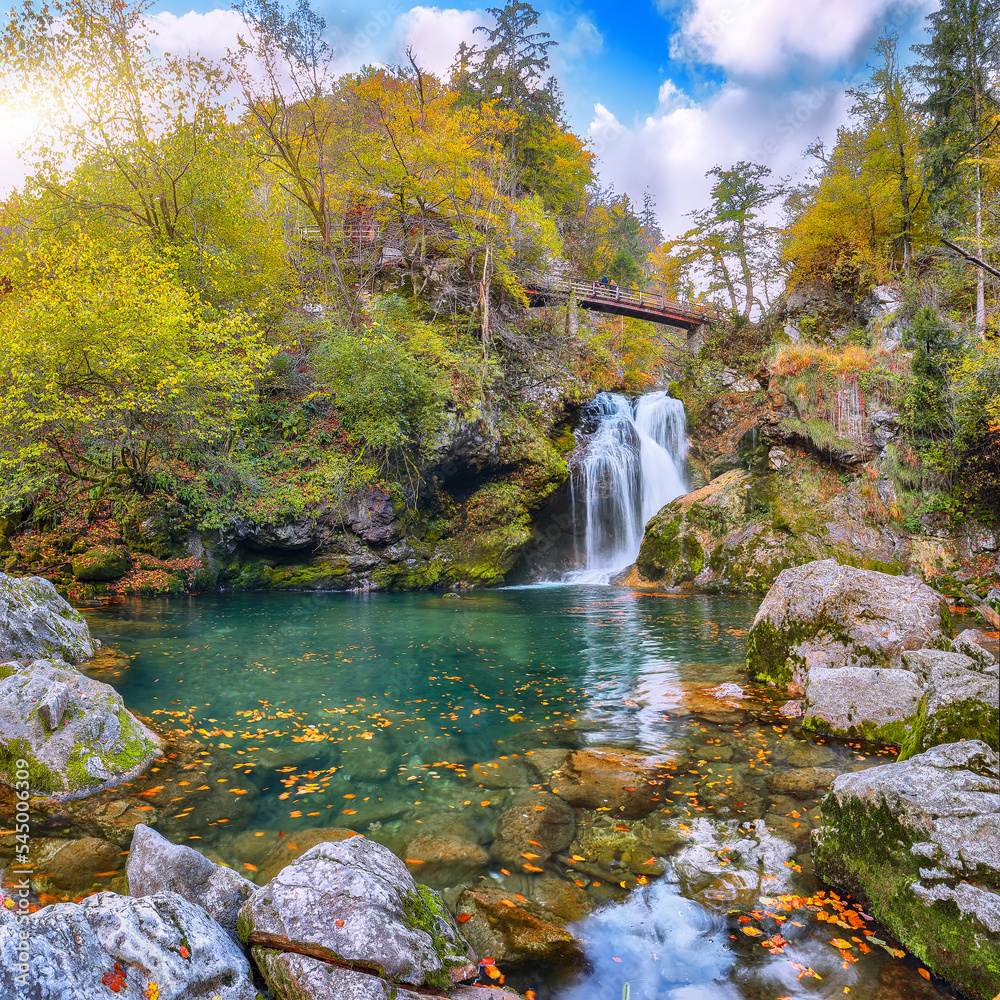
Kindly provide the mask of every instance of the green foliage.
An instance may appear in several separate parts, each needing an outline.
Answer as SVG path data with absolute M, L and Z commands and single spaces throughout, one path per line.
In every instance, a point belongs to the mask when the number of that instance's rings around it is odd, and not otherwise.
M 329 390 L 332 402 L 347 433 L 359 441 L 362 451 L 384 464 L 393 463 L 404 465 L 416 461 L 429 446 L 442 420 L 444 392 L 426 362 L 413 353 L 405 337 L 406 306 L 400 299 L 383 300 L 373 325 L 359 335 L 336 329 L 330 331 L 315 353 L 314 362 L 318 381 Z

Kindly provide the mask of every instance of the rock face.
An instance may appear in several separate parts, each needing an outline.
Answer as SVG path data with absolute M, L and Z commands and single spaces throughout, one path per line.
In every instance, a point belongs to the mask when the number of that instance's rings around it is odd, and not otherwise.
M 946 599 L 918 580 L 840 565 L 833 559 L 825 559 L 782 571 L 760 606 L 748 638 L 747 667 L 754 680 L 804 687 L 807 672 L 814 667 L 900 667 L 902 651 L 919 649 L 934 641 L 945 641 L 941 631 L 950 624 Z
M 140 996 L 155 982 L 160 1000 L 257 1000 L 248 959 L 226 933 L 201 909 L 175 893 L 165 892 L 138 899 L 102 892 L 75 903 L 52 904 L 27 917 L 30 946 L 27 969 L 14 964 L 20 932 L 18 922 L 9 910 L 0 909 L 0 996 L 28 1000 L 88 1000 L 112 994 L 111 982 L 125 995 Z
M 27 666 L 15 662 L 0 664 L 0 781 L 11 785 L 16 779 L 18 759 L 26 761 L 32 793 L 62 798 L 85 795 L 124 781 L 140 773 L 160 751 L 159 738 L 126 710 L 120 695 L 110 686 L 91 679 L 68 666 L 37 659 Z
M 476 974 L 476 960 L 460 936 L 456 924 L 435 891 L 416 885 L 403 863 L 387 849 L 360 836 L 337 843 L 321 843 L 305 853 L 249 898 L 239 914 L 240 939 L 251 946 L 261 968 L 285 968 L 288 964 L 265 954 L 269 952 L 293 952 L 323 961 L 349 965 L 378 975 L 395 984 L 444 989 Z
M 931 969 L 969 995 L 988 999 L 1000 992 L 1000 771 L 996 752 L 978 740 L 937 746 L 908 760 L 839 776 L 822 806 L 823 825 L 813 832 L 813 857 L 816 871 L 823 879 L 865 900 L 871 912 Z
M 899 759 L 905 759 L 939 744 L 968 740 L 981 739 L 995 751 L 1000 750 L 1000 676 L 994 671 L 984 669 L 981 660 L 975 660 L 960 653 L 934 650 L 922 650 L 903 654 L 904 665 L 924 678 L 925 690 L 911 731 L 903 744 Z
M 58 595 L 52 583 L 40 577 L 16 578 L 0 573 L 0 662 L 13 659 L 57 658 L 74 664 L 90 658 L 100 645 L 91 635 L 83 617 Z
M 256 889 L 255 885 L 231 869 L 215 864 L 193 849 L 171 843 L 147 826 L 140 824 L 135 829 L 128 858 L 127 873 L 130 897 L 142 897 L 165 891 L 175 892 L 203 909 L 237 941 L 236 924 L 240 908 Z
M 627 818 L 637 818 L 647 815 L 656 808 L 660 795 L 660 787 L 665 778 L 665 772 L 657 766 L 655 759 L 640 754 L 623 751 L 585 749 L 573 752 L 559 770 L 553 773 L 551 781 L 560 797 L 573 805 L 591 808 L 609 807 L 614 814 Z
M 463 926 L 463 932 L 478 953 L 511 964 L 542 963 L 573 964 L 581 958 L 579 945 L 569 932 L 549 920 L 546 911 L 536 903 L 494 885 L 484 884 L 463 891 L 457 903 L 459 912 L 469 914 L 469 919 Z

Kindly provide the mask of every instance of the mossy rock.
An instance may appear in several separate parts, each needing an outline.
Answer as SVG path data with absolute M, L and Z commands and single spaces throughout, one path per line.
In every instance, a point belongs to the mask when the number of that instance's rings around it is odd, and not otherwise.
M 995 923 L 996 894 L 1000 887 L 1000 870 L 994 845 L 1000 837 L 1000 784 L 996 753 L 979 741 L 942 745 L 911 759 L 839 776 L 821 807 L 822 826 L 813 832 L 813 859 L 816 872 L 826 882 L 852 894 L 926 966 L 968 996 L 988 1000 L 1000 992 L 1000 934 Z
M 96 546 L 73 558 L 72 563 L 72 571 L 75 579 L 82 582 L 105 582 L 117 580 L 124 576 L 132 566 L 132 560 L 128 549 L 124 546 Z

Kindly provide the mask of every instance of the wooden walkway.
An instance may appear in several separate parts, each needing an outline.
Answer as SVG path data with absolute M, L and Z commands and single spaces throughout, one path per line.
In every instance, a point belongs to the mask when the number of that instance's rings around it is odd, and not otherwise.
M 624 316 L 684 329 L 690 334 L 706 324 L 711 324 L 719 319 L 719 314 L 714 307 L 706 307 L 674 301 L 658 293 L 640 291 L 633 288 L 610 288 L 594 283 L 545 279 L 527 282 L 526 292 L 531 306 L 542 306 L 567 300 L 573 292 L 578 307 L 595 311 Z

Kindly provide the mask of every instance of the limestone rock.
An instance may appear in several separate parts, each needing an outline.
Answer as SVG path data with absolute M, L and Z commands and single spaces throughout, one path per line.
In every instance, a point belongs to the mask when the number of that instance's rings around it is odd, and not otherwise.
M 908 670 L 877 667 L 823 667 L 815 665 L 808 670 L 803 726 L 837 736 L 902 743 L 912 732 L 924 691 L 918 676 Z
M 237 941 L 236 924 L 240 907 L 257 887 L 234 871 L 214 863 L 193 849 L 172 843 L 147 826 L 141 824 L 135 828 L 128 858 L 127 873 L 130 896 L 141 897 L 167 890 L 177 893 L 203 909 Z
M 754 680 L 802 685 L 810 667 L 899 667 L 903 650 L 921 649 L 933 640 L 942 641 L 942 627 L 948 627 L 949 615 L 946 599 L 915 578 L 896 576 L 839 564 L 832 558 L 782 570 L 761 605 L 748 636 L 747 667 Z
M 105 582 L 119 579 L 127 573 L 132 564 L 131 556 L 126 546 L 96 546 L 72 559 L 73 576 L 76 580 L 84 582 Z
M 65 799 L 89 794 L 134 777 L 160 752 L 159 738 L 126 710 L 121 696 L 110 686 L 94 680 L 73 669 L 43 660 L 34 660 L 28 667 L 16 662 L 0 664 L 0 782 L 14 784 L 19 759 L 26 761 L 31 791 L 36 794 Z M 62 718 L 62 723 L 54 731 L 37 708 L 42 705 L 48 719 Z
M 592 910 L 596 904 L 593 898 L 575 883 L 549 875 L 544 875 L 533 881 L 531 896 L 532 901 L 551 913 L 561 923 L 570 923 L 579 920 Z
M 77 903 L 52 904 L 27 917 L 30 946 L 26 989 L 15 984 L 20 968 L 6 956 L 17 956 L 20 927 L 11 912 L 0 908 L 0 996 L 25 1000 L 90 1000 L 113 992 L 101 981 L 119 974 L 126 982 L 122 994 L 139 996 L 155 981 L 161 1000 L 256 1000 L 257 995 L 247 958 L 222 929 L 203 910 L 174 893 L 166 892 L 137 899 L 102 891 Z
M 835 777 L 835 771 L 819 767 L 785 768 L 778 768 L 771 771 L 765 779 L 766 786 L 773 794 L 788 795 L 801 800 L 809 800 L 817 797 L 818 790 L 828 788 Z
M 562 767 L 552 775 L 553 790 L 572 805 L 591 808 L 608 807 L 616 814 L 626 818 L 638 818 L 648 814 L 657 808 L 665 773 L 654 758 L 628 751 L 584 749 L 573 752 Z
M 970 658 L 982 669 L 996 668 L 997 659 L 990 650 L 991 645 L 995 646 L 995 639 L 993 642 L 982 632 L 976 629 L 966 629 L 954 638 L 951 645 L 954 651 Z
M 60 597 L 52 583 L 41 577 L 16 578 L 0 573 L 0 662 L 13 659 L 58 658 L 74 664 L 83 661 L 94 654 L 100 644 L 92 638 L 83 616 Z
M 468 776 L 485 787 L 492 789 L 519 787 L 524 787 L 530 784 L 528 772 L 525 767 L 517 761 L 498 759 L 474 764 Z
M 839 776 L 822 805 L 823 825 L 813 832 L 813 859 L 819 877 L 865 901 L 871 913 L 936 974 L 971 996 L 989 998 L 1000 992 L 1000 795 L 1000 769 L 996 752 L 979 740 L 941 745 L 909 759 Z
M 939 744 L 968 740 L 982 740 L 995 750 L 1000 750 L 1000 677 L 995 673 L 982 672 L 975 660 L 958 653 L 935 650 L 922 650 L 902 655 L 908 668 L 924 673 L 926 689 L 913 730 L 903 745 L 899 758 L 905 759 Z
M 580 948 L 575 938 L 566 929 L 548 921 L 546 912 L 535 902 L 518 899 L 516 894 L 495 885 L 485 883 L 463 891 L 456 905 L 460 913 L 468 913 L 470 918 L 463 925 L 463 933 L 478 954 L 491 956 L 498 962 L 513 964 L 536 963 L 575 964 L 581 957 Z
M 425 836 L 412 839 L 405 848 L 406 863 L 417 882 L 434 887 L 445 887 L 461 881 L 489 864 L 490 855 L 477 844 L 457 837 L 439 836 Z
M 521 867 L 527 862 L 539 867 L 554 853 L 563 849 L 572 842 L 575 831 L 575 812 L 561 797 L 536 791 L 525 791 L 520 793 L 504 808 L 494 824 L 494 839 L 489 852 L 499 861 Z M 525 852 L 537 855 L 536 859 L 524 859 Z
M 316 845 L 326 842 L 337 843 L 360 834 L 349 828 L 311 828 L 290 833 L 279 839 L 277 844 L 261 859 L 256 877 L 257 884 L 264 885 L 297 858 Z
M 475 974 L 476 962 L 458 932 L 457 925 L 434 890 L 415 884 L 405 865 L 386 848 L 363 837 L 353 837 L 339 843 L 320 843 L 291 863 L 247 901 L 239 914 L 240 939 L 256 948 L 290 951 L 374 972 L 395 983 L 444 989 Z

